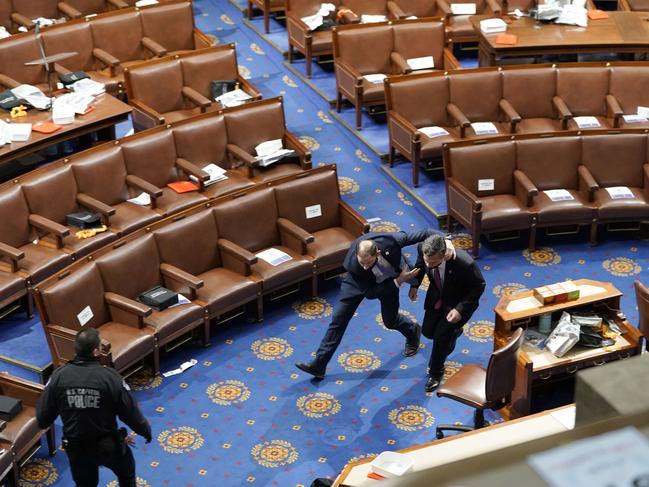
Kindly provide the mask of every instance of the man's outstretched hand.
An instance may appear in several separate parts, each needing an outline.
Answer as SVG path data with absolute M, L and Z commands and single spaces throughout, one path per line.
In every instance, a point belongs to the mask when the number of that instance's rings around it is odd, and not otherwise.
M 419 272 L 419 268 L 413 268 L 413 269 L 409 271 L 404 270 L 400 273 L 401 274 L 395 278 L 396 282 L 400 285 L 405 282 L 409 281 L 417 276 Z

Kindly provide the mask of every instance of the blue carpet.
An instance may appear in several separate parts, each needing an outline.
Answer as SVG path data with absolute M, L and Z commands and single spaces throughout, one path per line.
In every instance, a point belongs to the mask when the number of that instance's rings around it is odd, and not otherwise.
M 446 189 L 442 170 L 427 171 L 423 170 L 423 164 L 420 165 L 419 172 L 419 187 L 414 188 L 412 184 L 412 164 L 407 160 L 398 158 L 395 162 L 394 166 L 390 169 L 386 163 L 381 167 L 384 171 L 400 181 L 405 192 L 423 205 L 436 216 L 442 216 L 447 214 Z
M 48 365 L 52 361 L 47 343 L 38 314 L 29 321 L 22 309 L 9 315 L 0 322 L 0 360 L 4 357 L 17 361 L 24 361 L 37 368 L 41 369 Z
M 363 302 L 329 368 L 327 380 L 316 384 L 294 368 L 293 362 L 307 360 L 316 348 L 330 318 L 338 284 L 335 279 L 324 286 L 317 300 L 307 301 L 294 296 L 267 307 L 264 322 L 256 325 L 237 320 L 213 328 L 212 346 L 206 349 L 189 344 L 162 358 L 162 371 L 172 369 L 191 357 L 199 363 L 182 374 L 165 379 L 152 377 L 145 370 L 130 381 L 136 396 L 153 429 L 154 441 L 148 446 L 138 437 L 136 453 L 140 486 L 308 486 L 314 477 L 335 477 L 347 461 L 432 440 L 436 422 L 471 422 L 472 409 L 447 400 L 424 394 L 425 368 L 431 344 L 425 340 L 418 356 L 402 358 L 403 337 L 381 326 L 378 302 Z M 241 12 L 227 0 L 196 0 L 197 24 L 222 42 L 236 42 L 242 73 L 261 89 L 265 97 L 284 95 L 288 127 L 312 150 L 314 164 L 337 162 L 343 198 L 372 222 L 373 229 L 390 231 L 436 225 L 436 220 L 382 169 L 379 158 L 330 116 L 328 103 L 284 66 L 282 55 L 241 22 Z M 613 282 L 625 295 L 621 306 L 633 324 L 637 319 L 632 287 L 634 278 L 648 281 L 649 245 L 628 235 L 603 235 L 601 246 L 589 248 L 585 236 L 545 238 L 542 234 L 537 252 L 524 251 L 525 240 L 482 244 L 480 264 L 488 285 L 476 312 L 447 363 L 447 375 L 469 362 L 485 364 L 492 349 L 493 309 L 502 293 L 570 278 L 585 277 Z M 62 451 L 50 459 L 42 450 L 23 468 L 21 487 L 72 486 L 67 461 Z M 1 320 L 0 330 L 14 341 L 13 346 L 25 361 L 38 361 L 46 349 L 35 347 L 39 327 L 17 315 Z M 439 183 L 422 174 L 421 198 L 440 208 L 444 199 Z M 411 303 L 403 293 L 402 311 L 421 319 L 421 303 Z M 410 167 L 402 162 L 392 171 L 409 185 Z M 470 247 L 470 237 L 462 231 L 452 236 L 457 246 Z M 112 474 L 103 470 L 100 485 L 116 487 Z
M 336 98 L 336 81 L 332 62 L 319 64 L 314 57 L 312 65 L 312 77 L 309 79 L 306 78 L 306 63 L 304 58 L 296 51 L 293 63 L 289 65 L 288 61 L 283 62 L 284 66 L 298 76 L 305 83 L 319 95 L 330 103 L 334 103 Z

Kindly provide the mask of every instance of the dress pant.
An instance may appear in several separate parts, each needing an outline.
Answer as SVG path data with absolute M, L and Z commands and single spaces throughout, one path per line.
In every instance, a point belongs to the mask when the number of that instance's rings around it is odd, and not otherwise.
M 116 435 L 109 435 L 93 441 L 70 441 L 65 448 L 69 460 L 72 477 L 77 487 L 97 487 L 99 480 L 98 474 L 100 465 L 109 468 L 117 476 L 120 487 L 136 487 L 135 461 L 130 447 L 118 439 Z
M 433 340 L 433 345 L 429 361 L 428 370 L 428 376 L 442 378 L 444 370 L 444 364 L 448 356 L 454 351 L 457 339 L 463 332 L 464 319 L 457 323 L 450 323 L 445 319 L 450 309 L 443 307 L 437 310 L 433 309 L 426 309 L 422 327 L 422 332 L 424 336 Z
M 384 325 L 389 329 L 397 330 L 409 341 L 413 341 L 417 338 L 416 323 L 399 313 L 399 288 L 389 279 L 379 286 L 376 294 L 356 294 L 348 295 L 343 292 L 339 295 L 338 302 L 335 307 L 332 319 L 316 353 L 314 364 L 317 369 L 324 371 L 341 342 L 349 322 L 360 304 L 365 299 L 379 299 L 381 306 L 381 312 Z

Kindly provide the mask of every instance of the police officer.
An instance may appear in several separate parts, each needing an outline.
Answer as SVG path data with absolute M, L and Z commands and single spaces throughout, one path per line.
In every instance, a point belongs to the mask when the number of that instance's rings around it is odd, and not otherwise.
M 151 440 L 151 427 L 140 411 L 121 376 L 113 369 L 102 366 L 98 361 L 100 350 L 100 336 L 95 328 L 87 328 L 77 333 L 75 340 L 75 359 L 54 371 L 37 406 L 37 420 L 41 428 L 49 427 L 60 413 L 63 423 L 63 444 L 69 459 L 72 475 L 77 487 L 97 487 L 99 466 L 104 466 L 112 470 L 118 478 L 120 487 L 136 487 L 135 461 L 127 443 L 133 443 L 132 438 L 127 437 L 125 428 L 117 428 L 116 415 L 135 432 L 145 438 L 148 444 Z

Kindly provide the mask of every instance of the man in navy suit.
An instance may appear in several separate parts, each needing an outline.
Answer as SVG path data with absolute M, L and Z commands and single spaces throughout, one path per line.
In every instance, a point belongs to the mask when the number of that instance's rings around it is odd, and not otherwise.
M 409 357 L 416 354 L 420 344 L 421 327 L 399 313 L 399 288 L 401 284 L 413 279 L 419 273 L 419 269 L 409 270 L 405 259 L 402 255 L 402 248 L 419 243 L 435 232 L 431 229 L 423 229 L 417 232 L 371 233 L 359 237 L 350 247 L 343 264 L 347 272 L 343 278 L 338 300 L 331 323 L 320 344 L 314 360 L 309 363 L 296 363 L 297 367 L 319 379 L 324 379 L 327 365 L 341 342 L 346 329 L 357 308 L 364 299 L 380 299 L 383 322 L 387 328 L 397 330 L 406 337 L 404 355 Z
M 425 392 L 432 392 L 439 386 L 443 376 L 445 359 L 453 352 L 457 338 L 463 333 L 463 328 L 478 307 L 480 298 L 485 288 L 485 281 L 478 266 L 470 255 L 463 250 L 454 248 L 451 241 L 446 239 L 442 235 L 436 234 L 425 239 L 418 247 L 418 259 L 415 267 L 420 270 L 409 292 L 410 299 L 416 302 L 418 289 L 426 274 L 430 282 L 424 303 L 425 312 L 422 328 L 422 332 L 426 338 L 434 339 L 428 369 L 428 377 L 425 387 Z

